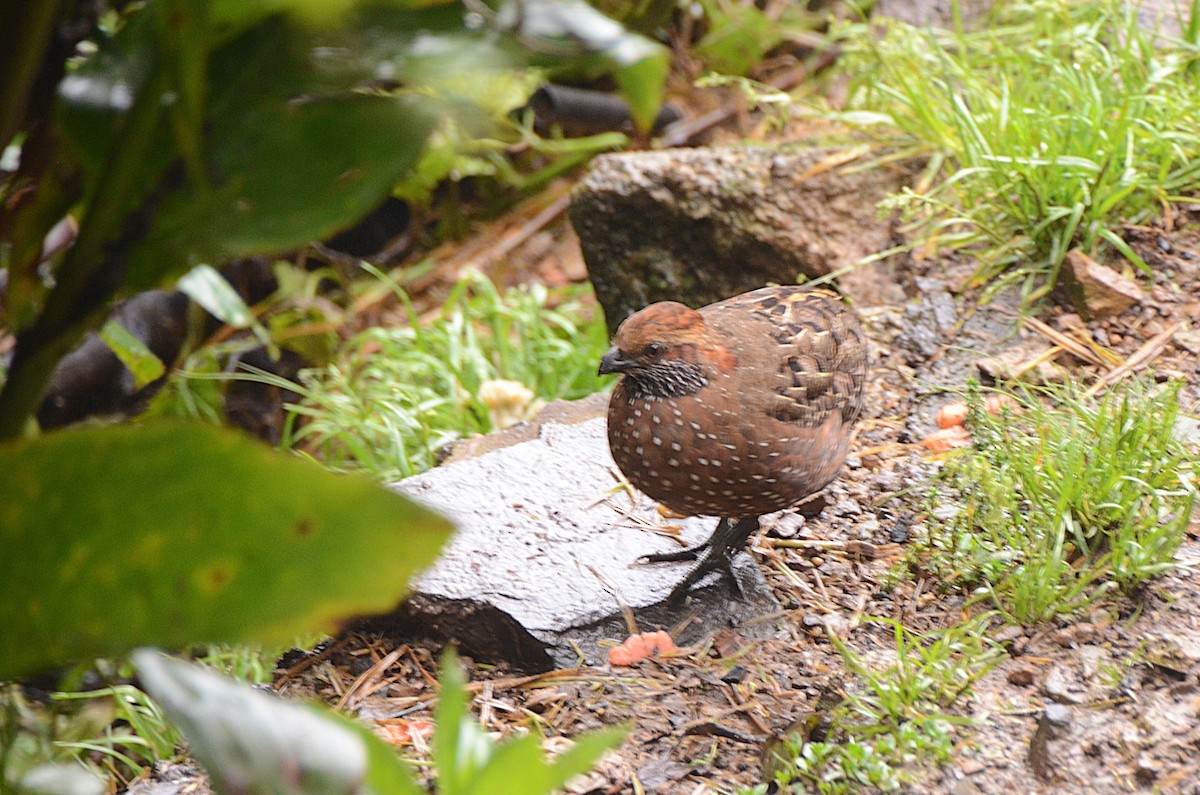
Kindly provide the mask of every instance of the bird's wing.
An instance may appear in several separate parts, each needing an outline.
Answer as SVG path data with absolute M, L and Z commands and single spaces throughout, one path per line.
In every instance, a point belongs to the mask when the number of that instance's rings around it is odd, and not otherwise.
M 835 293 L 798 287 L 774 287 L 753 291 L 705 308 L 705 322 L 724 333 L 738 359 L 738 378 L 744 382 L 743 394 L 761 396 L 749 407 L 755 414 L 766 414 L 778 420 L 810 428 L 825 427 L 831 413 L 840 413 L 843 425 L 854 421 L 860 409 L 867 368 L 867 345 L 858 320 Z M 764 335 L 776 344 L 762 345 Z

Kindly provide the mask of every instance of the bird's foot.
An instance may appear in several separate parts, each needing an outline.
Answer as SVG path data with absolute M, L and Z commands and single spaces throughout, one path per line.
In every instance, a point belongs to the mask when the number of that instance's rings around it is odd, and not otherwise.
M 638 562 L 649 563 L 676 562 L 686 560 L 697 560 L 695 564 L 672 590 L 667 599 L 668 605 L 677 606 L 682 604 L 692 587 L 712 572 L 720 572 L 726 576 L 736 597 L 741 599 L 744 595 L 740 583 L 732 567 L 733 558 L 744 546 L 750 535 L 759 528 L 757 516 L 735 520 L 722 518 L 708 540 L 696 546 L 674 552 L 645 555 Z

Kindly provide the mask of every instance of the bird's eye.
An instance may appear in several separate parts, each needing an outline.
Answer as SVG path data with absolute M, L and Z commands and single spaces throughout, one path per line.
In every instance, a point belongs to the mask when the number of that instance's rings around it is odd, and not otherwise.
M 645 349 L 645 355 L 649 358 L 656 360 L 661 358 L 666 351 L 666 346 L 659 342 L 651 342 Z

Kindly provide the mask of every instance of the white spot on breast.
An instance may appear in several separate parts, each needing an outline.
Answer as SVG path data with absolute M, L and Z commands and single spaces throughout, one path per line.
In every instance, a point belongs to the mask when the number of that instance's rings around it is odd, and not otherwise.
M 635 453 L 639 456 L 644 455 L 644 447 L 641 445 L 637 445 L 635 448 Z
M 681 451 L 681 446 L 678 442 L 674 442 L 670 445 L 672 450 L 677 452 Z
M 655 446 L 662 446 L 662 439 L 657 436 L 653 436 L 652 441 Z
M 709 464 L 709 463 L 708 459 L 702 457 L 697 459 L 697 463 L 703 466 L 705 466 Z
M 678 467 L 679 464 L 678 459 L 674 458 L 670 458 L 668 461 L 669 466 L 676 467 Z
M 635 422 L 634 418 L 631 417 L 626 420 L 626 425 L 628 426 L 632 426 L 636 423 Z

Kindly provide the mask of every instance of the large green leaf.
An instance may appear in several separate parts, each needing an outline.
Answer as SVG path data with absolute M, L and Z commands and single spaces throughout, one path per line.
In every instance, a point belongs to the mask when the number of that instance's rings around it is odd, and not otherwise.
M 131 251 L 128 288 L 149 287 L 199 261 L 220 261 L 244 255 L 282 251 L 337 232 L 369 212 L 415 163 L 435 122 L 430 100 L 419 97 L 361 93 L 353 90 L 358 74 L 324 67 L 318 56 L 323 37 L 290 26 L 281 18 L 273 18 L 216 50 L 209 64 L 209 105 L 203 144 L 209 184 L 188 183 L 164 197 L 145 240 Z
M 56 433 L 0 447 L 0 621 L 0 680 L 67 660 L 121 652 L 145 643 L 171 647 L 206 641 L 282 642 L 353 615 L 390 608 L 415 572 L 432 561 L 452 528 L 446 520 L 366 480 L 330 474 L 311 462 L 275 452 L 230 430 L 185 423 L 165 423 Z
M 360 90 L 374 77 L 360 61 L 336 53 L 354 53 L 377 33 L 364 29 L 314 30 L 293 23 L 286 15 L 273 16 L 219 44 L 208 55 L 204 68 L 186 68 L 160 55 L 163 26 L 154 26 L 149 13 L 140 13 L 64 81 L 61 90 L 61 129 L 96 174 L 123 144 L 116 132 L 134 97 L 155 85 L 147 78 L 157 70 L 170 71 L 175 94 L 197 97 L 186 111 L 163 116 L 151 150 L 142 153 L 143 183 L 158 176 L 165 164 L 183 153 L 186 167 L 168 170 L 157 186 L 143 238 L 131 244 L 124 290 L 150 288 L 202 261 L 217 262 L 241 256 L 284 251 L 331 234 L 355 222 L 376 206 L 417 160 L 435 123 L 433 100 L 413 94 L 398 96 Z M 179 36 L 221 36 L 197 23 Z M 193 86 L 198 76 L 206 82 L 202 87 Z M 392 35 L 407 41 L 407 32 Z

